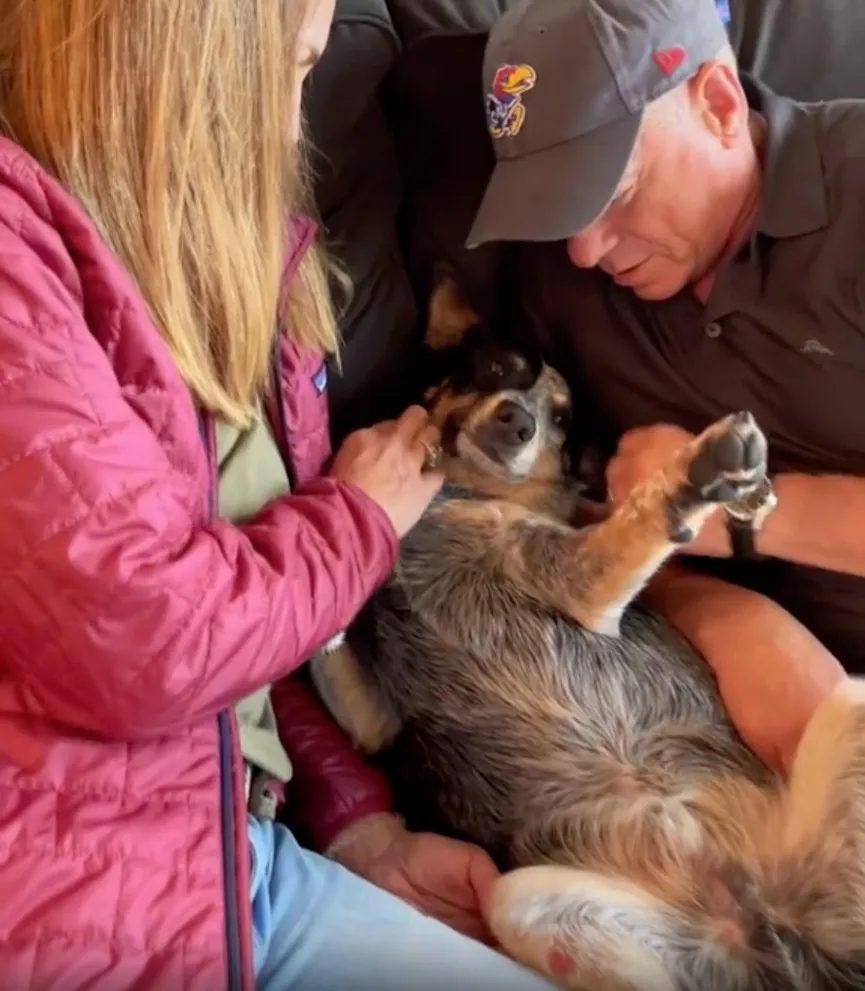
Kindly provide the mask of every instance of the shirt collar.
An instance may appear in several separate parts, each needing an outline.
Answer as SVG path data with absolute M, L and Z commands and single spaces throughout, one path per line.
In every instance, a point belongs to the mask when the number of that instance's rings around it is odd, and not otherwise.
M 745 251 L 752 262 L 747 266 L 737 265 L 734 258 L 728 259 L 719 266 L 705 305 L 706 318 L 711 321 L 722 319 L 737 309 L 746 280 L 759 285 L 764 277 L 772 242 L 806 235 L 825 229 L 829 224 L 826 189 L 819 146 L 817 126 L 808 106 L 778 95 L 745 74 L 741 78 L 751 108 L 765 119 L 766 127 L 765 150 L 760 202 L 754 233 L 737 256 L 740 261 Z
M 751 108 L 762 116 L 766 123 L 766 145 L 761 194 L 761 206 L 757 218 L 756 231 L 772 239 L 781 239 L 805 235 L 826 228 L 829 222 L 825 184 L 816 125 L 808 106 L 778 95 L 751 77 L 743 74 L 742 82 Z

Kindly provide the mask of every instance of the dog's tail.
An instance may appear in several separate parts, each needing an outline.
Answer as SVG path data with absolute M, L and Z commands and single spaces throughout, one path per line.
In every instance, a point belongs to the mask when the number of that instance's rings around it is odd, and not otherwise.
M 757 989 L 776 989 L 780 991 L 800 991 L 802 974 L 786 929 L 782 926 L 765 897 L 761 880 L 740 863 L 729 861 L 716 871 L 718 879 L 729 897 L 729 904 L 735 906 L 733 918 L 729 919 L 728 939 L 721 938 L 718 948 L 723 955 L 730 954 L 735 969 L 741 969 L 748 974 L 748 986 Z
M 741 863 L 728 861 L 717 873 L 736 907 L 735 920 L 730 931 L 736 935 L 730 944 L 722 938 L 716 948 L 722 951 L 721 969 L 735 978 L 717 984 L 718 988 L 740 987 L 745 991 L 804 991 L 809 988 L 824 991 L 863 991 L 865 987 L 865 967 L 863 954 L 835 954 L 821 942 L 821 925 L 809 926 L 808 913 L 830 923 L 835 909 L 813 886 L 807 869 L 798 873 L 794 867 L 785 878 L 783 886 L 791 894 L 795 888 L 795 898 L 788 899 L 780 891 L 778 885 L 744 867 Z M 695 968 L 682 961 L 684 973 L 691 978 Z M 806 905 L 805 913 L 796 911 Z
M 740 863 L 724 863 L 717 873 L 738 909 L 744 955 L 754 976 L 746 988 L 817 988 L 821 991 L 863 991 L 865 987 L 865 680 L 844 681 L 819 707 L 801 739 L 784 795 L 780 795 L 775 815 L 769 816 L 756 850 L 757 866 L 749 870 Z
M 748 861 L 732 858 L 719 862 L 710 873 L 717 879 L 714 885 L 705 868 L 689 871 L 695 879 L 695 911 L 685 913 L 694 922 L 699 922 L 723 949 L 725 936 L 731 937 L 726 950 L 732 973 L 741 963 L 747 976 L 743 989 L 819 989 L 823 991 L 863 991 L 865 987 L 865 680 L 848 680 L 824 701 L 811 720 L 800 743 L 787 784 L 772 812 L 768 812 Z M 713 909 L 701 916 L 699 894 L 704 877 L 705 902 Z M 698 986 L 726 988 L 736 986 L 707 980 Z M 721 919 L 721 929 L 710 928 Z M 734 922 L 727 929 L 722 920 Z
M 822 703 L 808 725 L 796 753 L 777 831 L 764 836 L 762 854 L 763 882 L 762 890 L 787 957 L 806 978 L 802 986 L 839 991 L 862 991 L 865 987 L 865 681 L 848 679 Z
M 765 821 L 747 858 L 737 859 L 731 849 L 726 859 L 712 859 L 710 850 L 696 848 L 690 857 L 670 857 L 667 870 L 646 886 L 621 876 L 619 862 L 610 861 L 610 873 L 553 865 L 524 868 L 503 875 L 492 898 L 490 924 L 503 949 L 568 987 L 598 984 L 649 991 L 680 991 L 682 987 L 722 991 L 863 991 L 865 987 L 865 679 L 845 681 L 817 710 L 800 743 L 787 789 Z
M 738 859 L 734 852 L 713 863 L 696 854 L 692 863 L 683 865 L 681 881 L 690 876 L 691 903 L 677 919 L 669 906 L 662 905 L 678 971 L 698 987 L 751 991 L 797 991 L 814 988 L 823 991 L 865 991 L 865 679 L 843 682 L 814 714 L 799 745 L 786 789 L 767 808 L 766 820 L 749 859 Z
M 728 860 L 713 872 L 726 897 L 714 906 L 702 905 L 688 917 L 704 931 L 694 946 L 708 948 L 714 965 L 708 968 L 701 949 L 679 958 L 676 970 L 682 985 L 748 991 L 804 991 L 809 988 L 824 991 L 863 991 L 865 987 L 865 945 L 859 937 L 860 953 L 834 953 L 822 937 L 828 936 L 826 925 L 838 924 L 840 904 L 835 904 L 823 881 L 817 881 L 827 865 L 815 873 L 805 862 L 787 863 L 783 879 L 776 874 L 777 860 L 770 872 L 751 870 L 740 861 Z M 856 923 L 848 918 L 843 926 Z M 699 909 L 711 909 L 705 915 Z
M 505 952 L 566 987 L 601 986 L 649 991 L 679 991 L 684 988 L 712 991 L 863 991 L 865 973 L 848 962 L 836 960 L 800 931 L 786 925 L 766 898 L 762 880 L 732 862 L 715 869 L 699 871 L 701 889 L 687 905 L 676 906 L 657 897 L 633 882 L 588 871 L 552 865 L 519 869 L 501 877 L 490 902 L 490 927 Z

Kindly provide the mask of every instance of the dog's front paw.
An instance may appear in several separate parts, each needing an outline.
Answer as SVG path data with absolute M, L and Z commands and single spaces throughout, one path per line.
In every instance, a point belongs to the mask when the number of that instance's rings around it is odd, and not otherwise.
M 765 478 L 767 469 L 767 440 L 750 413 L 740 412 L 728 416 L 714 423 L 690 444 L 687 450 L 686 478 L 700 503 L 733 503 L 747 496 L 756 489 Z

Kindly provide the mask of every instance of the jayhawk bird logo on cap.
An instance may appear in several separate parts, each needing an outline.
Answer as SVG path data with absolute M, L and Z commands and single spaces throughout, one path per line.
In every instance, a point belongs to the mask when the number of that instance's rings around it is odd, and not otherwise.
M 523 94 L 533 88 L 537 80 L 537 75 L 534 69 L 526 64 L 508 65 L 500 67 L 495 73 L 486 101 L 487 122 L 490 133 L 494 139 L 516 136 L 522 128 L 526 114 L 526 109 L 522 99 Z

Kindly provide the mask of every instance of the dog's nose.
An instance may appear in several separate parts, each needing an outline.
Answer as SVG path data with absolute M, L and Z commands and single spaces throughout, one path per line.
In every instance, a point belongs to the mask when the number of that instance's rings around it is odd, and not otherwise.
M 534 416 L 520 404 L 511 400 L 503 400 L 499 405 L 495 413 L 496 431 L 504 442 L 514 446 L 528 443 L 535 436 L 537 425 Z

